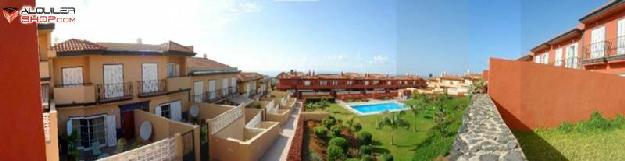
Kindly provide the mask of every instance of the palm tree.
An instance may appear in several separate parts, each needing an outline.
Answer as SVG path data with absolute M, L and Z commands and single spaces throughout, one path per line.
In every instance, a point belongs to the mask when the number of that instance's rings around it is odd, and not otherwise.
M 393 131 L 391 134 L 391 145 L 395 145 L 394 140 L 393 133 L 395 133 L 395 132 L 398 127 L 404 126 L 408 126 L 410 125 L 406 123 L 406 121 L 401 118 L 401 114 L 402 115 L 405 113 L 403 111 L 394 113 L 391 113 L 387 111 L 386 113 L 385 111 L 385 116 L 382 121 L 378 122 L 378 128 L 381 129 L 385 127 L 390 127 Z
M 408 106 L 415 117 L 414 118 L 414 122 L 413 124 L 414 128 L 413 128 L 416 133 L 417 129 L 417 121 L 419 113 L 422 111 L 427 104 L 427 99 L 425 95 L 421 94 L 417 94 L 410 100 L 406 102 L 406 106 Z

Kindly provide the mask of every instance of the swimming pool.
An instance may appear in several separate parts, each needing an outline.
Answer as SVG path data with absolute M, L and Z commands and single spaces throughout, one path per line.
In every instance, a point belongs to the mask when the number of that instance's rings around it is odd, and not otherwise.
M 349 105 L 352 110 L 360 115 L 367 115 L 381 113 L 387 111 L 393 112 L 398 111 L 404 110 L 404 106 L 402 103 L 396 102 L 379 102 L 375 103 L 354 104 Z

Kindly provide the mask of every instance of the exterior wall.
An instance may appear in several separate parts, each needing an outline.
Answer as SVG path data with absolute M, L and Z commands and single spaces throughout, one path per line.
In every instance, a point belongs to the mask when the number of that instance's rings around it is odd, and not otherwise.
M 15 19 L 12 24 L 5 21 L 0 21 L 0 27 L 2 30 L 0 53 L 0 75 L 5 78 L 0 86 L 0 97 L 2 100 L 2 108 L 0 108 L 0 129 L 10 129 L 10 132 L 5 131 L 0 133 L 0 138 L 5 138 L 0 148 L 1 153 L 0 160 L 46 160 L 45 144 L 43 132 L 41 100 L 40 95 L 40 84 L 38 59 L 40 59 L 37 52 L 37 26 L 34 24 L 25 25 L 20 23 L 19 19 Z M 23 5 L 36 6 L 34 0 L 26 0 L 22 1 L 0 1 L 0 6 L 14 6 L 18 7 Z
M 582 51 L 583 44 L 579 41 L 581 41 L 581 37 L 578 37 L 555 44 L 551 45 L 552 46 L 548 49 L 538 52 L 536 52 L 534 57 L 533 58 L 533 62 L 535 62 L 539 57 L 536 56 L 540 56 L 545 54 L 543 53 L 549 53 L 548 64 L 553 65 L 555 65 L 556 61 L 556 50 L 562 50 L 562 62 L 560 66 L 560 67 L 564 67 L 565 64 L 567 60 L 566 61 L 567 48 L 571 45 L 577 43 L 578 45 L 577 49 L 578 63 L 582 63 L 581 62 L 583 55 L 583 49 Z M 578 67 L 581 68 L 581 64 L 578 64 Z
M 329 116 L 329 113 L 327 112 L 306 112 L 302 111 L 301 113 L 300 111 L 300 116 L 304 121 L 311 120 L 315 120 L 319 121 L 328 116 Z
M 151 139 L 152 143 L 153 142 L 173 137 L 179 138 L 178 137 L 186 132 L 193 131 L 193 143 L 195 151 L 195 160 L 199 161 L 200 157 L 200 131 L 199 126 L 174 121 L 161 117 L 154 115 L 154 114 L 138 110 L 135 110 L 134 115 L 135 123 L 136 139 L 141 140 L 139 132 L 138 133 L 140 126 L 144 121 L 148 121 L 152 123 L 153 131 Z M 178 149 L 176 154 L 178 158 L 182 158 L 183 150 L 182 146 L 190 146 L 178 143 L 177 147 Z M 183 142 L 181 137 L 179 142 Z
M 267 129 L 263 129 L 261 133 L 256 133 L 249 131 L 250 136 L 249 140 L 243 141 L 245 139 L 231 139 L 227 137 L 214 137 L 214 141 L 212 142 L 211 146 L 216 145 L 214 146 L 219 147 L 218 152 L 216 153 L 211 152 L 211 157 L 215 157 L 213 159 L 219 160 L 254 161 L 259 160 L 265 152 L 273 143 L 279 135 L 280 129 L 277 122 L 263 122 L 263 124 L 269 123 L 272 125 L 266 125 Z M 261 129 L 245 129 L 248 130 L 261 130 Z M 256 134 L 252 136 L 252 134 Z M 212 146 L 211 150 L 213 150 Z
M 492 98 L 505 121 L 511 129 L 523 130 L 556 127 L 563 122 L 575 122 L 589 118 L 592 111 L 597 111 L 608 117 L 613 117 L 619 114 L 625 114 L 625 101 L 621 98 L 625 94 L 622 89 L 625 89 L 625 79 L 615 75 L 579 70 L 557 68 L 549 65 L 495 59 L 491 59 L 490 63 L 488 93 Z
M 193 83 L 197 81 L 202 81 L 203 85 L 203 92 L 208 91 L 209 91 L 209 81 L 215 81 L 215 91 L 217 91 L 223 87 L 222 80 L 227 78 L 228 80 L 228 87 L 233 87 L 229 84 L 231 83 L 231 79 L 234 78 L 236 79 L 236 74 L 213 74 L 215 75 L 210 75 L 192 76 L 191 79 L 191 94 L 194 94 Z
M 233 160 L 231 159 L 223 159 L 226 157 L 231 156 L 235 156 L 239 155 L 238 153 L 234 154 L 232 153 L 237 151 L 238 146 L 224 146 L 228 143 L 223 138 L 231 137 L 235 139 L 242 139 L 244 138 L 243 134 L 245 125 L 245 120 L 243 116 L 232 123 L 227 127 L 223 129 L 215 135 L 209 136 L 210 142 L 210 146 L 209 144 L 210 154 L 211 160 Z

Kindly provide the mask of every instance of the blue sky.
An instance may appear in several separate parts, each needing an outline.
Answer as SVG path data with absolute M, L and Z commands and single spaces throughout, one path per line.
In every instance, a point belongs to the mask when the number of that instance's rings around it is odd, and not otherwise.
M 37 4 L 47 6 L 75 6 L 77 10 L 77 24 L 58 24 L 54 34 L 57 42 L 72 38 L 79 38 L 97 42 L 135 42 L 139 37 L 145 43 L 160 43 L 170 40 L 186 45 L 193 45 L 199 57 L 205 56 L 247 71 L 256 71 L 269 74 L 292 69 L 301 70 L 315 70 L 319 72 L 337 72 L 344 71 L 398 74 L 463 73 L 467 71 L 478 72 L 488 67 L 488 57 L 517 58 L 537 44 L 545 41 L 575 26 L 582 15 L 606 2 L 602 0 L 502 0 L 498 1 L 486 0 L 290 0 L 183 0 L 174 2 L 167 0 L 137 0 L 133 1 L 117 0 L 100 1 L 96 0 L 70 1 L 42 0 Z M 109 8 L 116 8 L 117 12 L 106 12 Z M 156 17 L 153 11 L 159 11 Z M 137 17 L 128 16 L 128 12 Z

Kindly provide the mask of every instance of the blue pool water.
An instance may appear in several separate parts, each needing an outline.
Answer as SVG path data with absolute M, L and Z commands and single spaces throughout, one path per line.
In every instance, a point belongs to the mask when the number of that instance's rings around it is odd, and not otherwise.
M 398 111 L 403 109 L 403 105 L 393 102 L 386 102 L 384 103 L 373 104 L 357 105 L 351 105 L 351 109 L 352 108 L 356 111 L 364 114 L 375 113 L 377 113 L 387 111 Z

